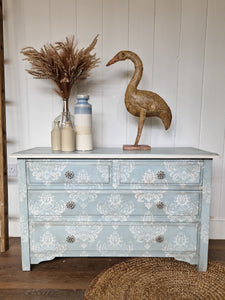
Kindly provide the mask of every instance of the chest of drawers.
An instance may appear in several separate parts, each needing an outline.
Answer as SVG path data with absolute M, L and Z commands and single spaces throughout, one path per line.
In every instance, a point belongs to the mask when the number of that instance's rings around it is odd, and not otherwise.
M 71 153 L 53 152 L 48 148 L 35 148 L 13 154 L 18 160 L 18 169 L 21 223 L 22 265 L 23 270 L 30 270 L 30 265 L 58 257 L 97 256 L 173 257 L 197 265 L 200 271 L 205 271 L 207 267 L 209 221 L 209 212 L 211 193 L 211 169 L 212 159 L 215 154 L 192 148 L 155 148 L 150 151 L 140 152 L 123 151 L 115 148 L 96 149 L 90 152 L 75 152 Z

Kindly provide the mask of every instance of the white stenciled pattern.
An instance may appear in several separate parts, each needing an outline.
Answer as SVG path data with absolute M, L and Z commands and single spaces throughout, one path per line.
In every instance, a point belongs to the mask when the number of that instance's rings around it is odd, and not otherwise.
M 208 233 L 209 229 L 209 227 L 208 222 L 203 222 L 202 226 L 201 227 L 201 239 L 203 243 L 207 244 L 209 239 Z
M 157 203 L 159 203 L 163 197 L 164 192 L 158 193 L 160 192 L 147 192 L 137 191 L 139 192 L 133 191 L 138 202 L 143 202 L 145 206 L 148 210 L 154 205 Z
M 78 183 L 89 183 L 90 181 L 90 177 L 87 171 L 83 169 L 79 171 L 75 176 L 75 181 Z
M 173 236 L 168 240 L 164 243 L 163 244 L 163 248 L 162 246 L 163 251 L 167 252 L 175 250 L 180 252 L 185 251 L 188 247 L 191 251 L 195 251 L 196 249 L 196 240 L 192 238 L 192 240 L 190 240 L 190 238 L 185 232 L 182 227 L 178 227 L 179 230 L 178 230 L 174 236 Z
M 135 240 L 140 243 L 144 243 L 143 244 L 146 249 L 150 249 L 152 245 L 156 243 L 156 237 L 159 236 L 164 235 L 167 230 L 167 225 L 151 226 L 140 226 L 130 225 L 129 228 L 130 232 L 132 233 Z
M 52 181 L 56 181 L 61 177 L 62 173 L 66 166 L 67 165 L 63 163 L 59 164 L 59 163 L 54 164 L 46 162 L 45 164 L 41 164 L 38 162 L 27 162 L 27 166 L 32 175 L 38 183 L 39 182 L 43 182 L 46 184 L 47 184 Z
M 142 178 L 142 182 L 146 184 L 154 183 L 156 180 L 157 179 L 157 175 L 150 169 L 148 171 L 143 174 Z
M 175 204 L 173 208 L 174 214 L 177 208 L 180 214 L 180 211 L 185 210 L 183 211 L 188 211 L 190 216 L 194 216 L 198 214 L 199 205 L 198 201 L 194 202 L 195 201 L 191 201 L 191 197 L 190 194 L 181 193 L 181 194 L 178 193 L 175 199 Z
M 57 254 L 57 256 L 61 256 L 67 249 L 66 244 L 59 241 L 57 241 L 56 236 L 52 233 L 50 231 L 46 230 L 47 231 L 42 234 L 41 233 L 39 240 L 36 240 L 32 239 L 31 246 L 31 251 L 36 253 L 40 253 L 44 251 L 51 252 L 53 252 Z M 35 234 L 35 229 L 34 232 Z
M 23 268 L 27 270 L 30 268 L 30 263 L 36 263 L 59 256 L 78 256 L 82 255 L 95 256 L 103 255 L 116 256 L 156 256 L 171 256 L 198 264 L 201 270 L 206 270 L 206 261 L 208 234 L 208 221 L 211 183 L 210 185 L 211 166 L 209 161 L 179 159 L 175 160 L 161 159 L 101 159 L 54 159 L 45 160 L 42 156 L 40 160 L 32 159 L 20 161 L 21 168 L 20 191 L 22 244 L 23 258 Z M 66 176 L 66 172 L 70 172 L 72 176 Z
M 82 209 L 86 208 L 90 203 L 95 202 L 97 197 L 98 193 L 97 191 L 90 191 L 89 193 L 85 191 L 70 191 L 69 194 L 69 198 L 74 202 L 79 204 Z
M 101 162 L 103 161 L 98 161 L 97 165 L 97 169 L 101 175 L 101 176 L 104 180 L 105 182 L 109 181 L 109 175 L 110 171 L 108 162 L 107 163 Z
M 190 221 L 193 217 L 198 215 L 199 206 L 199 202 L 198 201 L 194 201 L 191 199 L 191 195 L 186 193 L 179 193 L 175 196 L 174 201 L 170 201 L 167 206 L 166 204 L 164 210 L 170 220 L 173 221 L 175 220 L 175 216 L 181 216 L 186 215 L 186 218 L 184 219 L 183 220 L 188 220 L 189 217 Z M 182 219 L 181 217 L 180 220 L 182 220 Z
M 118 231 L 114 230 L 113 230 L 111 234 L 108 237 L 106 241 L 98 241 L 97 244 L 97 249 L 100 253 L 104 253 L 118 251 L 122 251 L 123 253 L 123 255 L 129 255 L 129 254 L 133 249 L 133 243 L 130 241 L 126 241 Z
M 210 202 L 211 196 L 211 185 L 210 183 L 206 183 L 203 187 L 203 195 L 205 199 L 207 204 L 211 203 Z
M 120 165 L 120 179 L 122 183 L 123 181 L 123 183 L 127 181 L 130 176 L 130 174 L 134 171 L 135 167 L 135 162 L 133 161 L 130 161 L 126 162 L 122 162 Z
M 34 215 L 41 215 L 43 211 L 53 215 L 60 215 L 65 211 L 66 207 L 65 202 L 62 198 L 55 201 L 55 196 L 49 191 L 45 191 L 47 192 L 42 192 L 42 194 L 38 197 L 38 201 L 35 197 L 34 200 L 33 200 L 32 196 L 31 199 L 29 203 L 29 209 L 31 214 Z
M 97 203 L 97 211 L 102 215 L 107 216 L 105 217 L 110 216 L 110 219 L 116 221 L 126 221 L 133 211 L 134 209 L 134 203 L 131 201 L 127 201 L 123 199 L 123 194 L 113 193 L 107 197 L 106 201 L 102 201 Z
M 201 162 L 197 162 L 188 164 L 184 164 L 182 165 L 179 161 L 177 162 L 171 161 L 173 162 L 167 161 L 166 162 L 165 160 L 164 165 L 169 175 L 172 179 L 175 182 L 192 183 L 197 181 L 197 180 L 200 176 L 200 168 L 202 164 Z
M 102 225 L 84 226 L 78 225 L 74 225 L 76 226 L 66 226 L 65 228 L 66 232 L 70 235 L 73 235 L 75 238 L 76 242 L 78 242 L 81 248 L 85 249 L 90 243 L 94 243 L 98 237 L 98 236 L 104 227 Z

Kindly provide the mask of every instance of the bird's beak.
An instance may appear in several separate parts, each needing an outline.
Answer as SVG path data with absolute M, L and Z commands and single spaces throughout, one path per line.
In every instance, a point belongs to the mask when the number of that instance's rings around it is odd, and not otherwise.
M 118 56 L 117 55 L 113 57 L 106 65 L 107 66 L 109 66 L 119 61 Z

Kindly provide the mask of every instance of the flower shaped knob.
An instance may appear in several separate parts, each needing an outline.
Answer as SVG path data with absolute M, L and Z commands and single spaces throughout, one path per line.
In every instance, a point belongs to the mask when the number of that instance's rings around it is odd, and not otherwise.
M 164 237 L 161 235 L 157 236 L 156 235 L 155 241 L 158 243 L 162 243 L 164 241 Z
M 66 207 L 69 209 L 74 209 L 75 207 L 75 203 L 72 201 L 70 201 L 66 203 Z
M 74 172 L 70 170 L 66 171 L 65 174 L 66 178 L 71 179 L 74 177 Z
M 71 236 L 67 236 L 66 241 L 68 243 L 74 243 L 75 242 L 75 238 L 72 234 Z
M 164 171 L 158 171 L 157 174 L 157 178 L 160 179 L 164 179 L 166 175 Z
M 159 209 L 163 209 L 165 206 L 165 204 L 161 201 L 160 201 L 156 203 L 156 207 Z

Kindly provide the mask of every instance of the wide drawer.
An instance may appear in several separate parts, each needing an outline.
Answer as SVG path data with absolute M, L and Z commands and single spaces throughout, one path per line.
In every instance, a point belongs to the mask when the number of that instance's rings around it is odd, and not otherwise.
M 53 191 L 49 190 L 45 191 L 35 190 L 28 191 L 29 205 L 29 216 L 87 216 L 89 217 L 94 216 L 103 217 L 103 219 L 108 219 L 122 221 L 128 220 L 130 217 L 137 216 L 166 216 L 170 217 L 177 216 L 189 216 L 191 217 L 198 216 L 201 193 L 197 191 L 184 191 L 186 192 L 176 191 L 120 191 L 120 192 L 111 190 L 95 191 L 96 190 L 89 191 L 63 190 Z
M 119 165 L 119 182 L 121 185 L 132 184 L 134 189 L 140 186 L 157 185 L 178 184 L 201 184 L 202 176 L 202 161 L 196 160 L 164 160 L 160 161 L 156 160 L 145 160 L 143 161 L 139 160 L 133 161 L 121 161 Z
M 181 225 L 175 224 L 156 224 L 154 223 L 142 225 L 143 224 L 124 225 L 93 223 L 61 224 L 49 224 L 47 226 L 37 223 L 31 223 L 30 234 L 30 245 L 32 253 L 54 253 L 57 257 L 67 252 L 78 251 L 84 255 L 85 251 L 96 252 L 102 254 L 108 252 L 108 254 L 118 253 L 122 255 L 140 251 L 144 254 L 145 250 L 152 251 L 175 252 L 195 252 L 197 248 L 197 224 L 191 223 L 186 223 Z
M 26 162 L 27 176 L 28 185 L 67 185 L 71 186 L 73 185 L 78 186 L 98 185 L 111 185 L 111 177 L 112 161 L 89 160 L 81 161 L 75 160 L 77 161 L 69 160 L 71 161 L 61 160 L 63 161 L 55 160 L 35 160 Z

